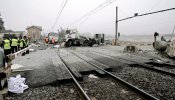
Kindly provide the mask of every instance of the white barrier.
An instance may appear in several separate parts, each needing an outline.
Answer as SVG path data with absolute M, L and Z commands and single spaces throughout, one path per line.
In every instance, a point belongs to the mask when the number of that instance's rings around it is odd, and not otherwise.
M 15 53 L 7 55 L 8 57 L 12 56 L 16 57 L 20 55 L 21 55 L 32 47 L 33 46 L 28 46 L 28 47 L 21 50 Z

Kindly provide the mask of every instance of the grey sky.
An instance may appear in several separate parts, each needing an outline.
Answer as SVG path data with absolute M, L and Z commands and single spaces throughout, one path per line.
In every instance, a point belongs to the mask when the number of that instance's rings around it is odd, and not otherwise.
M 11 29 L 17 31 L 24 31 L 27 26 L 32 25 L 37 25 L 42 26 L 45 32 L 50 31 L 52 26 L 54 23 L 61 4 L 63 0 L 0 0 L 0 10 L 2 17 L 5 22 L 6 29 Z M 117 6 L 119 7 L 118 12 L 118 19 L 127 18 L 125 17 L 133 16 L 136 12 L 140 14 L 148 12 L 171 8 L 175 7 L 175 0 L 116 0 L 116 1 L 102 10 L 95 14 L 91 16 L 86 20 L 82 24 L 81 22 L 74 25 L 70 28 L 77 28 L 80 32 L 101 33 L 105 33 L 111 35 L 115 34 L 115 7 Z M 175 25 L 175 10 L 170 11 L 153 15 L 146 16 L 142 17 L 138 17 L 130 20 L 124 21 L 119 23 L 119 32 L 124 35 L 137 34 L 152 34 L 156 31 L 164 34 L 171 33 L 174 25 Z M 57 31 L 60 26 L 63 28 L 67 28 L 67 26 L 82 16 L 102 3 L 107 0 L 68 0 L 67 4 L 64 10 L 53 31 Z

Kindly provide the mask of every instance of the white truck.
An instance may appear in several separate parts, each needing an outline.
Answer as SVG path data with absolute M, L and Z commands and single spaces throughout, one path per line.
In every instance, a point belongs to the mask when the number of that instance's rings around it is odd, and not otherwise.
M 91 45 L 95 44 L 95 40 L 90 38 L 84 37 L 86 36 L 81 36 L 76 29 L 71 29 L 73 30 L 66 30 L 66 34 L 64 39 L 65 45 L 66 47 L 77 46 L 93 46 Z

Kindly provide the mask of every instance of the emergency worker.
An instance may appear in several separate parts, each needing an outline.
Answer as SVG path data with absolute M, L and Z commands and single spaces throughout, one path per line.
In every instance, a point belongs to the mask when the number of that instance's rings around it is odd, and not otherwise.
M 19 45 L 20 49 L 21 50 L 25 48 L 25 40 L 21 38 L 20 41 Z
M 25 47 L 25 40 L 24 39 L 20 39 L 20 50 L 24 49 Z M 23 57 L 25 55 L 25 51 L 22 55 Z
M 29 44 L 29 40 L 25 35 L 24 38 L 25 48 L 27 48 Z M 27 50 L 26 53 L 27 55 L 29 52 L 29 50 Z
M 11 44 L 12 53 L 14 53 L 18 51 L 18 41 L 17 37 L 14 37 L 13 39 L 12 37 Z
M 55 45 L 55 39 L 53 37 L 51 41 L 53 45 L 54 43 Z
M 3 39 L 2 43 L 5 55 L 11 54 L 11 41 L 6 37 L 4 37 L 4 41 Z
M 18 46 L 18 51 L 20 51 L 20 38 L 18 38 L 18 45 L 17 48 Z
M 48 43 L 49 39 L 48 41 L 48 37 L 45 38 L 45 43 Z

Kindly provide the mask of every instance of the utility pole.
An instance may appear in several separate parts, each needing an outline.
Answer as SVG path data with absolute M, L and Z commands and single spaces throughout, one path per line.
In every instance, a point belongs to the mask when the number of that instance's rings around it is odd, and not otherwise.
M 117 42 L 118 34 L 117 36 L 118 30 L 118 7 L 116 7 L 116 17 L 115 30 L 115 44 L 116 46 Z
M 59 34 L 59 28 L 58 31 L 58 46 L 59 44 L 59 39 L 60 41 Z

